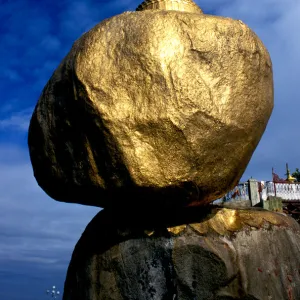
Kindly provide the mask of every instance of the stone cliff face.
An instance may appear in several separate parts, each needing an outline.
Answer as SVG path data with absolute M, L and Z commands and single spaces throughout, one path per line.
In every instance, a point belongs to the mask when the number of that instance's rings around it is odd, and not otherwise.
M 204 212 L 194 208 L 184 211 L 172 211 L 167 215 L 161 214 L 155 215 L 151 214 L 138 216 L 133 212 L 112 213 L 105 210 L 99 213 L 87 227 L 75 248 L 70 264 L 65 285 L 64 300 L 96 300 L 100 299 L 121 300 L 125 299 L 148 300 L 157 299 L 204 300 L 255 299 L 259 300 L 274 299 L 283 300 L 300 299 L 300 258 L 299 254 L 300 236 L 300 227 L 294 220 L 283 215 L 261 210 L 245 210 L 217 209 Z

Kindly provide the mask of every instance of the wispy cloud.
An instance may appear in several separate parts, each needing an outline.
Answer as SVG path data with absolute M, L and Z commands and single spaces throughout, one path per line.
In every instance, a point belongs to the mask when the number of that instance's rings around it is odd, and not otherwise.
M 33 263 L 46 264 L 54 268 L 60 263 L 63 255 L 65 263 L 63 267 L 67 267 L 66 262 L 69 258 L 72 250 L 86 225 L 99 210 L 99 208 L 87 207 L 78 205 L 61 203 L 55 201 L 49 198 L 38 186 L 33 176 L 32 170 L 26 150 L 18 149 L 10 145 L 0 145 L 0 189 L 1 193 L 0 210 L 0 264 L 4 261 L 29 261 Z M 10 153 L 10 159 L 11 163 L 7 163 L 7 159 L 5 154 Z
M 27 132 L 28 131 L 29 123 L 32 113 L 33 109 L 27 109 L 25 110 L 9 114 L 6 118 L 0 119 L 0 131 L 3 130 L 8 130 L 13 131 L 18 130 Z
M 14 82 L 19 82 L 23 80 L 23 79 L 20 75 L 17 70 L 11 68 L 7 68 L 7 69 L 2 70 L 2 73 L 0 78 L 3 79 L 4 79 L 4 78 Z

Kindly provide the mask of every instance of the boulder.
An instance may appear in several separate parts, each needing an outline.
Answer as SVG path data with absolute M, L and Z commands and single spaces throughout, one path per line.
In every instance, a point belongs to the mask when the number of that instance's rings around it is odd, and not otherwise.
M 37 181 L 49 196 L 57 200 L 106 207 L 119 199 L 127 199 L 125 205 L 139 204 L 145 207 L 161 205 L 165 202 L 181 206 L 206 204 L 220 197 L 237 184 L 247 165 L 265 129 L 273 107 L 273 81 L 271 60 L 265 47 L 256 35 L 241 21 L 203 14 L 200 9 L 196 12 L 150 9 L 148 5 L 145 10 L 124 13 L 101 22 L 75 42 L 71 50 L 54 73 L 44 89 L 31 119 L 28 140 L 31 160 Z
M 138 215 L 132 211 L 112 212 L 106 209 L 100 212 L 89 224 L 76 246 L 70 263 L 65 284 L 63 300 L 151 300 L 155 299 L 186 300 L 228 300 L 232 299 L 256 300 L 277 299 L 283 300 L 300 299 L 300 227 L 293 219 L 282 214 L 265 211 L 261 209 L 236 210 L 230 209 L 214 209 L 205 211 L 201 208 L 192 208 L 169 212 L 153 211 Z

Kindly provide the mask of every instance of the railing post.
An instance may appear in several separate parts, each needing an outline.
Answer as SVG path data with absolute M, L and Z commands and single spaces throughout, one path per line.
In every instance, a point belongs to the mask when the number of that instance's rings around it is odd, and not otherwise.
M 249 193 L 251 204 L 251 206 L 255 206 L 260 203 L 260 196 L 258 190 L 258 181 L 252 178 L 248 180 L 249 188 Z
M 274 180 L 273 184 L 274 182 L 274 189 L 275 197 L 277 197 L 277 195 L 276 184 Z

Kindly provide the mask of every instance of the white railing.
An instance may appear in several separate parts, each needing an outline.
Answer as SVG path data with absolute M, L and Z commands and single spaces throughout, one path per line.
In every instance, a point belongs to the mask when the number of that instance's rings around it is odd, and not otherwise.
M 290 201 L 300 200 L 300 183 L 281 183 L 267 182 L 264 186 L 262 181 L 262 186 L 263 186 L 262 190 L 261 195 L 262 200 L 266 200 L 270 196 L 276 196 L 282 198 L 283 200 Z
M 257 195 L 259 202 L 259 198 L 265 202 L 270 196 L 274 196 L 279 197 L 286 201 L 300 201 L 300 183 L 275 183 L 271 181 L 260 181 L 253 185 L 252 184 L 251 188 L 256 189 L 256 191 L 251 191 L 253 195 Z M 235 188 L 230 191 L 223 197 L 217 200 L 216 199 L 216 203 L 223 202 L 236 201 L 251 200 L 252 203 L 254 199 L 251 199 L 250 194 L 251 196 L 249 182 L 248 182 L 238 184 Z

